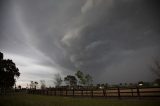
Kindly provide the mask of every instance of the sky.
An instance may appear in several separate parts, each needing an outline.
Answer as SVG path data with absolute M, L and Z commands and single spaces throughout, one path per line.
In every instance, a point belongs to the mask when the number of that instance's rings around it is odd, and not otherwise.
M 54 75 L 58 73 L 63 77 L 70 74 L 73 75 L 77 70 L 81 70 L 82 72 L 90 74 L 93 78 L 94 83 L 112 83 L 110 84 L 119 83 L 134 83 L 140 81 L 152 81 L 157 77 L 154 73 L 150 71 L 150 67 L 154 59 L 160 56 L 160 9 L 158 0 L 0 0 L 0 51 L 4 53 L 4 59 L 12 59 L 16 64 L 20 71 L 21 75 L 17 80 L 17 84 L 25 86 L 31 81 L 36 81 L 45 80 L 49 86 L 53 86 Z

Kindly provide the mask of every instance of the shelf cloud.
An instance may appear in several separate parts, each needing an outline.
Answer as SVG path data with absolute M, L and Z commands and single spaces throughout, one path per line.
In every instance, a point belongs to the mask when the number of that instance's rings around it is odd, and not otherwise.
M 35 80 L 52 80 L 55 73 L 59 73 L 63 76 L 69 74 L 73 74 L 78 70 L 88 73 L 92 75 L 95 83 L 109 83 L 132 82 L 136 82 L 141 80 L 146 81 L 153 81 L 156 76 L 149 70 L 149 66 L 153 63 L 153 58 L 159 56 L 160 52 L 160 20 L 158 1 L 154 0 L 150 1 L 151 0 L 33 0 L 35 1 L 27 0 L 2 0 L 0 4 L 1 12 L 2 16 L 0 18 L 0 49 L 4 54 L 6 58 L 11 58 L 16 63 L 20 70 L 22 76 L 17 80 L 21 83 L 26 84 L 26 81 Z

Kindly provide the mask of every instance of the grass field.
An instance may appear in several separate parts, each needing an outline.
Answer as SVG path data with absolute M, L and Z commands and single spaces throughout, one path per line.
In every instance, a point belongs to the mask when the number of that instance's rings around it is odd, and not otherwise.
M 81 98 L 63 97 L 47 96 L 29 95 L 18 95 L 16 96 L 4 96 L 0 97 L 0 106 L 160 106 L 160 101 L 156 100 L 142 99 L 141 100 L 135 99 L 131 100 L 121 99 L 123 100 L 114 99 L 96 98 Z

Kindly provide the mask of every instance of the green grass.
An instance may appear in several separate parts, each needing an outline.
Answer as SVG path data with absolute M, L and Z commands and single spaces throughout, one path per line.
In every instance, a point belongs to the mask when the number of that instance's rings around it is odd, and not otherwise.
M 63 97 L 47 96 L 29 95 L 19 95 L 15 96 L 6 96 L 0 97 L 0 106 L 160 106 L 160 101 L 156 100 L 137 100 L 139 99 L 127 100 L 124 99 L 120 100 L 116 99 L 94 98 L 81 98 Z

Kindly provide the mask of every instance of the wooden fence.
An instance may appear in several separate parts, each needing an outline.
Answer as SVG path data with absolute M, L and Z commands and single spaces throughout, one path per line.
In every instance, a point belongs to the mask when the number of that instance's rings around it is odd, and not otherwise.
M 144 97 L 160 97 L 160 87 L 154 87 L 150 88 L 152 87 L 142 88 L 137 87 L 135 88 L 121 88 L 117 87 L 119 88 L 115 88 L 99 89 L 64 89 L 60 88 L 62 89 L 57 89 L 53 88 L 55 89 L 41 90 L 28 90 L 28 93 L 31 94 L 45 95 L 56 96 L 72 96 L 89 97 L 116 97 L 120 98 L 125 97 L 139 97 L 137 98 Z

